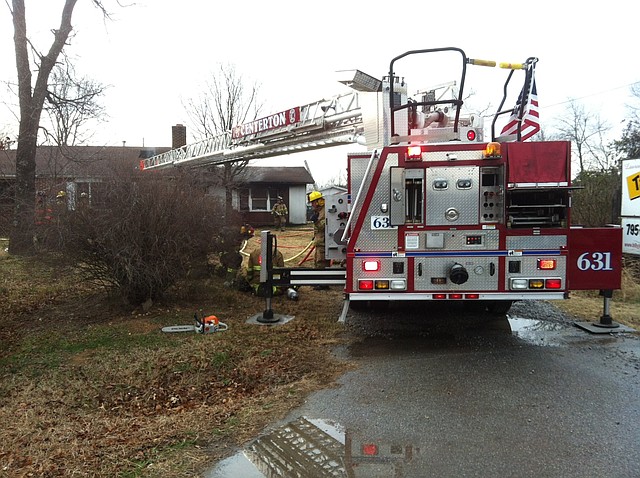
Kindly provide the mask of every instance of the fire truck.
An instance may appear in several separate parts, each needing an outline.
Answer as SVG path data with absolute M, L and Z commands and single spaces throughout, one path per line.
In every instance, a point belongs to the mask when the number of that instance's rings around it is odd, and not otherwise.
M 459 48 L 449 47 L 408 51 L 390 60 L 388 74 L 381 81 L 358 70 L 344 71 L 342 80 L 353 92 L 292 109 L 233 129 L 217 137 L 142 161 L 141 168 L 148 169 L 184 164 L 205 165 L 265 157 L 358 142 L 366 145 L 367 151 L 347 155 L 348 193 L 326 198 L 326 257 L 341 266 L 322 271 L 295 269 L 276 271 L 274 280 L 293 285 L 315 284 L 344 285 L 344 317 L 349 306 L 380 304 L 391 301 L 458 301 L 477 309 L 504 315 L 514 301 L 567 299 L 571 290 L 599 290 L 606 300 L 603 318 L 608 317 L 608 301 L 621 284 L 622 230 L 617 226 L 583 227 L 571 223 L 572 176 L 571 171 L 571 144 L 567 141 L 531 141 L 529 104 L 537 100 L 534 75 L 537 58 L 531 57 L 522 63 L 501 63 L 470 58 Z M 499 89 L 500 104 L 486 129 L 482 115 L 464 112 L 464 89 L 468 68 L 501 66 L 508 72 Z M 460 79 L 410 94 L 407 82 L 395 69 L 405 61 L 435 56 L 453 57 Z M 515 107 L 505 107 L 512 85 L 521 86 Z M 510 125 L 497 131 L 497 124 L 503 120 Z

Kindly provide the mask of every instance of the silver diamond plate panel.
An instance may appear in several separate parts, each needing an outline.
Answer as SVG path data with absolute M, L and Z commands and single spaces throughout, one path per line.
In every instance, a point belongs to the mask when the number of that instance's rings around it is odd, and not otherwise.
M 425 187 L 426 195 L 426 225 L 441 226 L 445 225 L 455 227 L 462 225 L 475 225 L 479 223 L 479 167 L 436 167 L 427 169 L 427 175 Z M 458 187 L 458 182 L 467 179 L 471 181 L 469 188 L 462 189 Z M 447 219 L 448 212 L 456 210 L 456 218 Z M 446 187 L 442 186 L 446 183 Z
M 363 225 L 354 247 L 363 251 L 379 250 L 388 251 L 397 251 L 398 233 L 397 228 L 393 229 L 372 229 L 371 222 L 371 216 L 384 216 L 385 214 L 381 212 L 381 207 L 383 203 L 388 204 L 390 199 L 389 189 L 390 179 L 390 168 L 398 165 L 398 157 L 396 153 L 388 155 L 379 180 L 378 185 L 374 193 L 370 204 L 365 205 L 361 198 L 361 214 L 365 214 Z M 352 191 L 357 191 L 364 175 L 368 159 L 362 164 L 358 160 L 359 178 L 355 176 L 352 169 Z M 374 175 L 372 170 L 367 181 Z M 355 224 L 356 216 L 352 220 L 352 224 Z M 367 187 L 363 191 L 363 196 L 367 191 Z M 376 166 L 377 162 L 374 162 L 372 169 Z
M 366 259 L 360 257 L 353 260 L 353 282 L 352 286 L 354 290 L 357 290 L 357 280 L 366 278 L 373 279 L 406 279 L 407 277 L 408 266 L 407 259 L 399 257 L 395 258 L 370 258 L 379 260 L 381 264 L 381 268 L 380 271 L 372 272 L 363 272 L 362 263 Z M 403 264 L 403 274 L 393 274 L 393 263 L 398 262 Z
M 559 248 L 567 245 L 567 236 L 561 235 L 543 235 L 539 236 L 506 236 L 506 249 L 513 249 L 522 250 L 531 249 L 559 249 Z
M 414 277 L 414 285 L 416 291 L 440 291 L 451 290 L 455 291 L 484 290 L 497 290 L 499 273 L 498 268 L 498 258 L 484 257 L 448 257 L 446 258 L 420 258 L 415 260 Z M 452 282 L 449 278 L 449 272 L 452 266 L 457 263 L 463 265 L 467 270 L 470 278 L 464 283 L 459 285 Z M 443 277 L 448 278 L 446 284 L 439 285 L 430 283 L 432 278 L 440 278 Z M 490 265 L 492 262 L 495 267 L 495 271 L 493 275 L 490 274 Z M 422 265 L 422 275 L 419 275 L 420 271 L 420 265 Z

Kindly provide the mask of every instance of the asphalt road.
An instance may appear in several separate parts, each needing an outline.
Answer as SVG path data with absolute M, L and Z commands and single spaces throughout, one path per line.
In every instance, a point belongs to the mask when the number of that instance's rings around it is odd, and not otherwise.
M 357 362 L 359 367 L 341 378 L 338 387 L 314 393 L 307 402 L 235 455 L 215 465 L 206 476 L 212 478 L 281 476 L 318 477 L 530 477 L 623 478 L 640 477 L 640 336 L 627 332 L 594 335 L 579 328 L 547 303 L 517 303 L 508 316 L 490 320 L 456 309 L 398 306 L 383 312 L 351 312 L 347 324 L 357 343 L 337 353 Z M 284 474 L 275 475 L 275 470 L 289 470 Z

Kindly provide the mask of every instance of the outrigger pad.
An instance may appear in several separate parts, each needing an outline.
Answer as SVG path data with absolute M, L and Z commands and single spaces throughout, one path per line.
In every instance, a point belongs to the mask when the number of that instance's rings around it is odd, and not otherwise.
M 613 322 L 609 325 L 605 325 L 595 322 L 574 322 L 574 325 L 587 331 L 594 334 L 607 334 L 625 332 L 635 332 L 635 329 L 626 326 L 615 322 Z
M 259 325 L 282 325 L 290 321 L 295 318 L 295 316 L 291 316 L 279 314 L 273 314 L 273 321 L 266 322 L 262 322 L 258 320 L 263 318 L 263 312 L 256 314 L 248 319 L 246 323 L 250 324 Z

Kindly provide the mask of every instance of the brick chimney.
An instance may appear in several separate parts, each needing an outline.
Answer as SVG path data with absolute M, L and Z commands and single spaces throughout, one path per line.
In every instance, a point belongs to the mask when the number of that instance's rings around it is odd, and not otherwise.
M 186 128 L 183 124 L 178 124 L 172 127 L 172 149 L 180 148 L 186 144 Z

